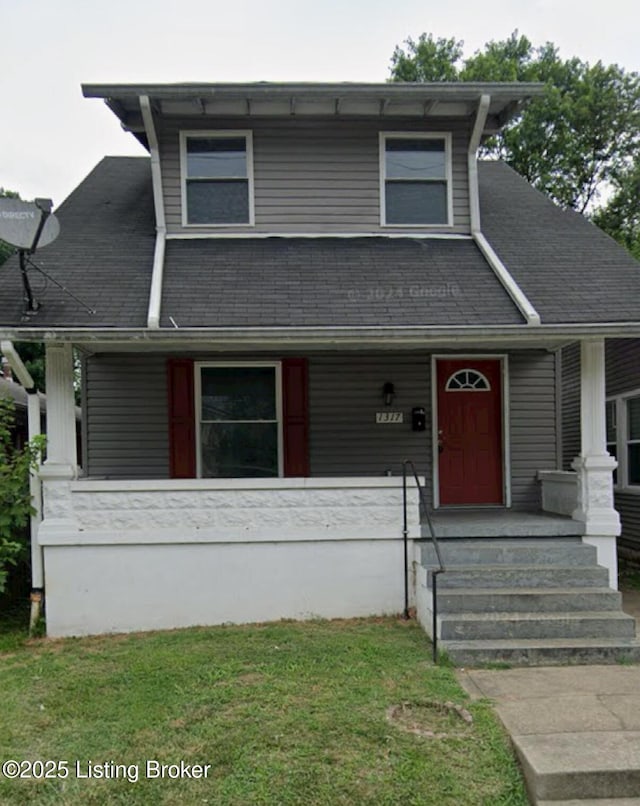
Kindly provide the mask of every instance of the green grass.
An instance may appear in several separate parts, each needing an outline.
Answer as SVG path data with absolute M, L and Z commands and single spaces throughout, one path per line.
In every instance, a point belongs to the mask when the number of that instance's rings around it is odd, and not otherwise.
M 28 632 L 30 609 L 29 599 L 18 599 L 12 600 L 2 597 L 0 601 L 0 653 L 13 651 L 24 646 L 28 638 Z
M 0 804 L 208 804 L 236 806 L 247 804 L 451 805 L 525 805 L 528 801 L 508 742 L 487 702 L 470 702 L 457 683 L 452 669 L 432 666 L 428 642 L 418 625 L 387 618 L 332 622 L 282 623 L 56 641 L 14 641 L 0 656 L 0 759 L 70 761 L 71 773 L 66 780 L 10 781 L 0 776 Z M 433 715 L 438 732 L 448 725 L 445 738 L 433 739 L 412 735 L 386 719 L 387 709 L 399 703 L 412 703 L 422 714 Z M 199 780 L 160 780 L 141 777 L 146 758 L 168 763 L 211 764 L 207 779 Z M 140 765 L 140 781 L 77 779 L 73 763 L 78 759 L 85 771 L 88 762 Z M 451 716 L 439 714 L 432 704 L 449 700 L 470 710 L 474 723 L 450 726 Z

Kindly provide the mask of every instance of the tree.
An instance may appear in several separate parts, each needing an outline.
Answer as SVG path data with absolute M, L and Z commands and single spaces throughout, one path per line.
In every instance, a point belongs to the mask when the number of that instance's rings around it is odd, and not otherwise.
M 463 42 L 452 39 L 445 39 L 441 38 L 434 40 L 431 34 L 422 33 L 417 42 L 410 38 L 406 40 L 408 54 L 397 46 L 392 56 L 392 81 L 413 82 L 452 81 L 458 80 L 458 64 L 463 54 Z
M 640 260 L 640 161 L 637 161 L 633 166 L 616 179 L 616 190 L 605 206 L 596 211 L 593 217 L 593 222 L 627 248 L 636 259 Z
M 391 62 L 391 81 L 534 81 L 544 83 L 543 95 L 533 99 L 519 116 L 505 126 L 501 133 L 485 144 L 485 155 L 502 158 L 531 183 L 563 207 L 586 213 L 593 210 L 604 189 L 619 182 L 640 155 L 640 77 L 615 65 L 606 66 L 599 62 L 592 66 L 576 57 L 563 61 L 552 42 L 536 48 L 516 31 L 505 41 L 490 42 L 468 59 L 461 61 L 462 42 L 434 38 L 429 34 L 422 34 L 417 41 L 408 38 L 405 50 L 396 46 Z

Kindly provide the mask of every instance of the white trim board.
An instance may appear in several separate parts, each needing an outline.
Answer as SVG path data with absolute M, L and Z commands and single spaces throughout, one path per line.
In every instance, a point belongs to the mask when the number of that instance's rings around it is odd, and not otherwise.
M 459 240 L 468 241 L 473 240 L 472 234 L 437 232 L 398 232 L 376 231 L 354 232 L 326 232 L 288 232 L 270 231 L 268 232 L 234 232 L 230 233 L 222 232 L 175 232 L 166 234 L 167 240 L 228 239 L 267 239 L 276 238 L 291 239 L 295 238 L 306 239 L 318 239 L 327 238 L 342 239 L 381 238 L 385 239 L 428 240 Z

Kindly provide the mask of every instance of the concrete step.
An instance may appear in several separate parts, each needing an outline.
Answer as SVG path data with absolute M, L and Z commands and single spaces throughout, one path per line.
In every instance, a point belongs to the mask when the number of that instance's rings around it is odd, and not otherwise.
M 576 587 L 555 589 L 517 588 L 494 589 L 490 588 L 446 588 L 438 591 L 438 609 L 441 614 L 457 613 L 534 612 L 548 612 L 613 611 L 620 610 L 622 598 L 620 593 L 609 588 L 584 588 Z
M 498 565 L 466 566 L 461 565 L 452 567 L 438 576 L 438 591 L 454 588 L 496 589 L 513 588 L 559 588 L 594 587 L 601 588 L 608 586 L 608 570 L 600 566 L 563 566 L 559 565 L 549 566 L 516 565 L 502 566 Z M 427 575 L 427 585 L 431 587 L 431 571 Z
M 554 564 L 567 566 L 578 565 L 596 565 L 597 552 L 595 547 L 582 542 L 579 537 L 550 538 L 507 538 L 464 540 L 465 539 L 439 541 L 440 553 L 446 566 L 461 565 L 496 565 L 500 564 L 515 565 L 547 565 Z M 421 545 L 421 561 L 427 567 L 436 565 L 436 553 L 433 544 L 426 543 Z
M 598 637 L 631 639 L 635 637 L 635 619 L 621 612 L 592 612 L 585 611 L 576 613 L 569 612 L 547 613 L 467 613 L 441 615 L 438 620 L 441 640 L 469 641 L 496 639 L 503 640 L 531 639 L 588 638 L 592 639 Z
M 608 638 L 557 638 L 555 639 L 525 639 L 503 640 L 494 639 L 461 641 L 445 640 L 439 641 L 438 646 L 456 666 L 480 666 L 493 663 L 502 663 L 514 666 L 533 666 L 550 665 L 640 662 L 640 639 Z
M 600 731 L 592 733 L 566 733 L 521 735 L 513 737 L 513 742 L 524 772 L 530 797 L 534 803 L 546 800 L 556 803 L 561 800 L 636 798 L 640 792 L 640 732 Z

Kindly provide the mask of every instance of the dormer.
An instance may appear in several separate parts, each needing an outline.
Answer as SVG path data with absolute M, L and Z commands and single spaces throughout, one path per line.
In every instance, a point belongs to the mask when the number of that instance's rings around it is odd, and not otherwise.
M 151 152 L 158 228 L 175 238 L 286 235 L 468 235 L 480 226 L 477 201 L 476 154 L 482 139 L 496 133 L 542 86 L 537 84 L 480 84 L 446 83 L 416 84 L 254 84 L 84 85 L 84 96 L 103 98 L 122 123 Z

